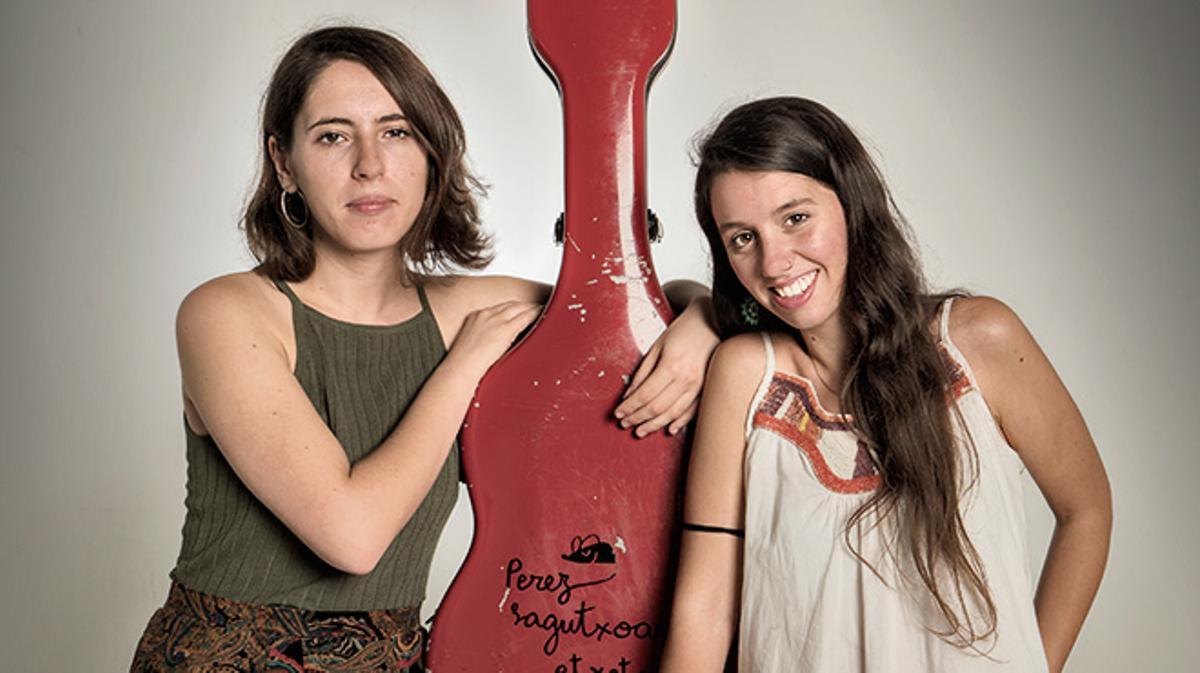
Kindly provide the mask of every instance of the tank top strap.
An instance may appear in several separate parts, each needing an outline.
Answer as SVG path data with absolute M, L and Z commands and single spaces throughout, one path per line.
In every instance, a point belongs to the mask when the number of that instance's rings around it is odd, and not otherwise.
M 272 283 L 289 299 L 293 309 L 293 321 L 306 309 L 311 310 L 307 305 L 302 302 L 291 287 L 286 282 L 272 279 Z M 433 312 L 423 285 L 416 285 L 416 290 L 422 311 L 417 317 L 433 318 Z
M 768 391 L 776 369 L 774 351 L 770 333 L 766 332 L 760 332 L 765 354 L 764 365 L 764 373 L 750 405 L 745 423 L 745 436 L 749 437 L 752 430 L 755 413 Z
M 433 313 L 424 287 L 421 283 L 415 286 L 423 313 L 427 314 L 432 317 Z
M 272 283 L 288 298 L 294 309 L 299 305 L 303 305 L 298 297 L 286 282 L 276 279 L 272 279 Z

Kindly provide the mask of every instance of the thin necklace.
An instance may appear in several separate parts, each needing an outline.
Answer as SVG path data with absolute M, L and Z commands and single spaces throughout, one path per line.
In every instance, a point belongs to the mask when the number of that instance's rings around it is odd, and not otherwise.
M 819 364 L 813 355 L 809 355 L 814 371 L 818 379 L 825 387 L 828 391 L 834 394 L 838 402 L 839 410 L 841 407 L 841 391 L 834 389 L 827 381 L 821 373 Z M 838 413 L 841 414 L 840 410 Z
M 840 410 L 842 399 L 842 392 L 832 387 L 821 373 L 819 364 L 814 355 L 809 349 L 810 347 L 805 336 L 800 333 L 800 345 L 805 355 L 809 357 L 810 362 L 818 380 L 829 392 L 833 394 L 837 401 Z

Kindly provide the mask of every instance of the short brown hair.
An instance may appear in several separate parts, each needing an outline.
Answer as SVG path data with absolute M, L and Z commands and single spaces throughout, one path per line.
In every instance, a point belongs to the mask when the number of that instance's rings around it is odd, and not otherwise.
M 272 136 L 283 151 L 291 149 L 293 124 L 315 79 L 332 63 L 339 60 L 353 61 L 369 69 L 401 107 L 426 154 L 428 163 L 426 195 L 415 222 L 398 244 L 411 270 L 419 275 L 459 267 L 479 270 L 490 261 L 489 238 L 481 231 L 475 198 L 485 190 L 466 165 L 464 128 L 454 107 L 424 63 L 396 37 L 382 31 L 353 26 L 321 28 L 301 36 L 284 55 L 276 67 L 264 98 L 261 125 L 261 167 L 257 187 L 248 204 L 242 222 L 250 250 L 260 264 L 259 270 L 272 279 L 299 282 L 310 276 L 316 262 L 310 232 L 290 226 L 279 209 L 281 189 L 270 154 L 269 141 Z

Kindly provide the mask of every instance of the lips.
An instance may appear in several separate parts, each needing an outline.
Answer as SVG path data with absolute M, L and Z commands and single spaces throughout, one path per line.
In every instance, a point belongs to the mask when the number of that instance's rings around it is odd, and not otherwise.
M 772 300 L 778 305 L 785 308 L 793 308 L 803 305 L 812 295 L 820 269 L 814 269 L 784 284 L 772 286 L 768 288 L 772 295 Z
M 388 197 L 380 195 L 369 195 L 354 200 L 348 203 L 347 207 L 352 210 L 364 214 L 372 214 L 380 212 L 390 207 L 394 204 L 394 200 Z

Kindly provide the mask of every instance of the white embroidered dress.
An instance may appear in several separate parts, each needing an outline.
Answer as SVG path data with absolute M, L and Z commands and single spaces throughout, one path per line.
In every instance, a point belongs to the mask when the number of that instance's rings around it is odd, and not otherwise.
M 879 478 L 866 447 L 855 439 L 848 416 L 832 414 L 821 408 L 810 380 L 775 369 L 773 347 L 765 333 L 766 371 L 751 407 L 744 467 L 746 510 L 739 652 L 740 673 L 962 673 L 985 672 L 1042 673 L 1048 670 L 1032 604 L 1033 588 L 1027 564 L 1020 460 L 998 430 L 967 362 L 948 337 L 949 300 L 940 315 L 940 346 L 951 372 L 953 399 L 976 446 L 979 478 L 961 497 L 966 530 L 982 561 L 998 615 L 995 639 L 977 645 L 987 655 L 954 647 L 924 627 L 941 624 L 923 586 L 912 573 L 902 573 L 884 551 L 885 527 L 859 527 L 853 535 L 857 546 L 887 582 L 851 554 L 844 537 L 845 523 L 878 485 Z M 951 415 L 963 447 L 961 428 Z

